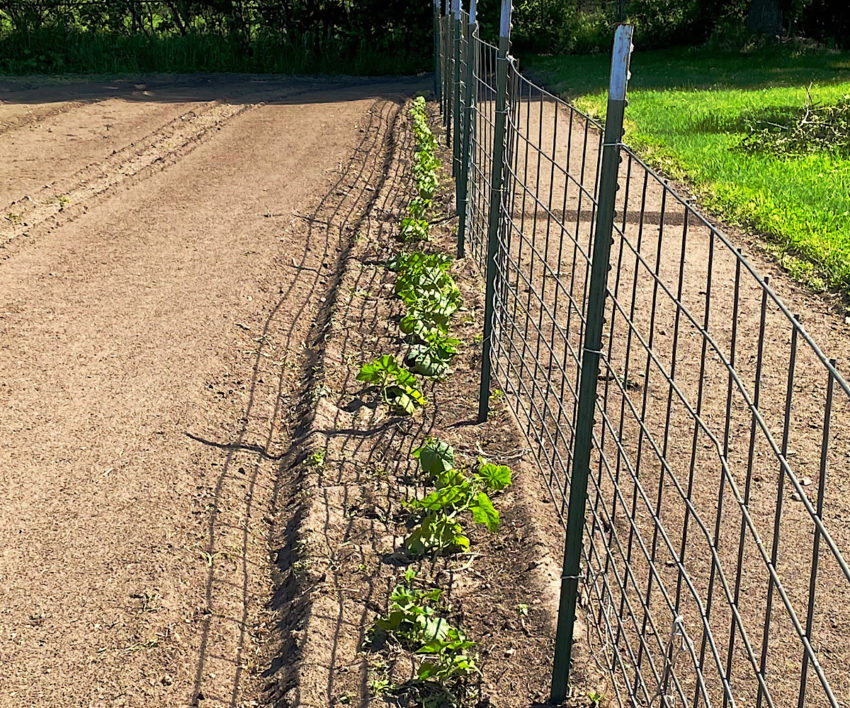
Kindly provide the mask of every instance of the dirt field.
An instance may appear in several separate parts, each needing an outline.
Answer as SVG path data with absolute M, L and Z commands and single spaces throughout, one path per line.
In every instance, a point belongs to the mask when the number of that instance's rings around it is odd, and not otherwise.
M 432 405 L 412 420 L 391 420 L 362 398 L 355 367 L 379 353 L 404 354 L 390 277 L 382 266 L 410 192 L 411 143 L 403 99 L 429 86 L 423 81 L 356 82 L 196 76 L 96 82 L 0 82 L 0 204 L 0 432 L 6 440 L 0 461 L 0 706 L 367 705 L 376 659 L 361 651 L 363 638 L 401 570 L 397 549 L 406 532 L 400 502 L 415 492 L 408 452 L 428 433 L 446 438 L 468 461 L 484 451 L 511 461 L 518 483 L 501 497 L 504 533 L 474 537 L 481 551 L 463 571 L 437 562 L 428 576 L 448 583 L 451 606 L 482 649 L 481 704 L 518 708 L 545 699 L 552 648 L 552 608 L 563 541 L 557 511 L 533 460 L 568 459 L 568 422 L 539 424 L 542 445 L 530 452 L 508 413 L 525 399 L 539 411 L 572 406 L 569 347 L 580 348 L 580 319 L 568 313 L 587 280 L 578 250 L 561 253 L 546 213 L 559 213 L 586 249 L 592 210 L 575 190 L 559 206 L 547 197 L 564 193 L 563 178 L 543 167 L 543 204 L 515 203 L 523 227 L 511 244 L 516 273 L 503 292 L 526 331 L 503 329 L 492 421 L 474 426 L 482 289 L 473 258 L 453 267 L 465 301 L 457 333 L 467 346 L 449 380 L 427 388 Z M 787 383 L 789 335 L 778 312 L 749 280 L 736 286 L 736 260 L 624 166 L 622 204 L 645 191 L 647 214 L 622 221 L 646 258 L 641 263 L 616 240 L 617 294 L 632 292 L 634 335 L 613 312 L 606 330 L 605 409 L 625 442 L 618 448 L 611 429 L 593 466 L 593 550 L 629 548 L 630 577 L 613 555 L 612 592 L 590 559 L 598 594 L 582 601 L 616 627 L 619 655 L 604 641 L 595 662 L 579 651 L 578 696 L 597 688 L 613 699 L 601 666 L 635 666 L 659 684 L 668 633 L 666 595 L 687 573 L 695 590 L 675 600 L 685 636 L 702 653 L 707 627 L 720 640 L 699 662 L 728 677 L 737 705 L 753 705 L 758 692 L 741 649 L 745 636 L 759 655 L 765 622 L 774 622 L 762 669 L 776 706 L 796 702 L 801 649 L 776 601 L 772 614 L 764 610 L 768 581 L 756 549 L 776 546 L 778 572 L 800 617 L 809 603 L 813 534 L 799 494 L 781 479 L 774 458 L 718 357 L 738 353 L 737 368 L 758 390 L 771 436 L 782 437 L 808 499 L 824 498 L 824 518 L 842 552 L 848 547 L 847 407 L 836 401 L 823 482 L 818 479 L 825 381 L 814 357 L 801 349 L 793 383 Z M 823 549 L 810 630 L 819 662 L 835 688 L 846 696 L 849 618 L 836 566 Z M 802 291 L 737 233 L 754 264 L 846 372 L 849 332 L 830 303 Z M 527 111 L 528 132 L 589 185 L 596 170 L 594 159 L 564 140 L 573 129 L 581 146 L 583 127 L 558 116 L 558 142 L 543 105 L 539 116 Z M 719 353 L 702 352 L 699 326 L 677 319 L 672 296 L 655 299 L 653 272 L 710 325 Z M 693 417 L 663 374 L 674 365 L 681 398 L 699 401 L 706 430 L 694 433 Z M 681 694 L 694 695 L 695 674 L 686 655 L 676 668 Z M 734 623 L 714 575 L 725 572 L 741 618 Z M 745 491 L 755 531 L 744 529 L 732 482 Z M 434 246 L 451 252 L 454 221 L 440 225 Z M 516 169 L 523 181 L 538 180 L 541 167 L 522 158 Z M 653 563 L 663 567 L 650 586 L 644 546 L 651 544 Z M 810 670 L 806 706 L 823 704 Z M 671 529 L 669 548 L 656 538 L 654 517 Z M 664 342 L 651 362 L 635 341 Z M 304 466 L 308 451 L 324 449 L 324 467 Z M 710 323 L 703 296 L 709 282 L 714 292 Z M 546 481 L 562 489 L 565 465 Z M 722 702 L 720 685 L 711 683 L 705 694 Z M 704 622 L 699 597 L 715 605 Z M 695 522 L 687 553 L 676 551 Z M 534 285 L 553 314 L 531 298 Z M 731 472 L 718 464 L 717 438 Z M 623 417 L 631 401 L 643 412 Z
M 0 152 L 3 156 L 0 223 L 0 432 L 5 441 L 0 461 L 0 706 L 112 706 L 253 705 L 264 680 L 257 662 L 257 630 L 272 590 L 267 534 L 273 521 L 278 463 L 294 421 L 292 407 L 309 357 L 304 342 L 339 264 L 340 237 L 310 220 L 318 205 L 332 201 L 340 215 L 355 207 L 339 181 L 388 148 L 379 129 L 397 114 L 400 98 L 423 88 L 417 80 L 361 83 L 216 76 L 35 85 L 0 81 Z

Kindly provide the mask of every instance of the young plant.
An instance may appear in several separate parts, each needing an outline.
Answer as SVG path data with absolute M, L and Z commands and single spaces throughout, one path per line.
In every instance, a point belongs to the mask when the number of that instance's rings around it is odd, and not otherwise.
M 392 355 L 384 355 L 362 366 L 357 376 L 357 380 L 370 384 L 379 389 L 383 401 L 398 414 L 411 415 L 420 407 L 426 405 L 426 401 L 420 389 L 415 375 L 402 366 Z
M 445 353 L 445 348 L 440 349 L 434 348 L 427 344 L 416 344 L 411 346 L 407 355 L 406 360 L 412 371 L 424 376 L 441 379 L 451 373 L 449 362 L 452 355 Z
M 388 267 L 400 273 L 395 286 L 395 291 L 408 307 L 408 312 L 400 322 L 401 331 L 408 336 L 412 344 L 405 360 L 413 371 L 425 376 L 441 378 L 450 373 L 450 361 L 461 342 L 448 336 L 449 319 L 461 305 L 460 291 L 452 277 L 447 271 L 452 261 L 447 256 L 413 252 L 398 255 L 388 263 Z
M 439 475 L 448 472 L 454 468 L 454 450 L 452 446 L 434 438 L 426 438 L 425 442 L 418 448 L 412 452 L 412 457 L 418 460 L 420 467 L 424 473 L 428 475 L 430 479 L 434 479 Z
M 470 652 L 474 645 L 459 628 L 454 626 L 438 612 L 443 591 L 438 588 L 427 590 L 414 588 L 416 573 L 410 568 L 391 594 L 389 612 L 377 620 L 371 631 L 369 641 L 372 647 L 390 637 L 415 654 L 427 657 L 419 664 L 414 680 L 403 686 L 380 685 L 382 690 L 397 693 L 409 691 L 419 696 L 423 706 L 453 706 L 459 704 L 459 697 L 465 694 L 463 681 L 469 676 L 480 672 Z
M 428 267 L 435 267 L 445 271 L 451 266 L 453 259 L 448 255 L 437 253 L 425 253 L 421 251 L 413 251 L 406 253 L 400 253 L 385 263 L 390 270 L 397 272 L 403 271 L 407 272 Z
M 470 476 L 446 465 L 447 458 L 440 461 L 438 442 L 431 440 L 418 450 L 421 467 L 435 484 L 436 490 L 422 499 L 417 499 L 408 503 L 409 507 L 420 512 L 422 519 L 405 541 L 405 547 L 412 556 L 419 557 L 431 552 L 438 553 L 462 551 L 469 547 L 469 539 L 465 534 L 461 519 L 466 512 L 470 513 L 474 522 L 484 525 L 493 534 L 499 529 L 500 516 L 488 493 L 501 491 L 511 484 L 511 471 L 507 466 L 493 464 L 479 459 L 478 469 Z M 450 465 L 454 461 L 452 451 Z
M 415 219 L 425 219 L 427 212 L 431 205 L 431 200 L 418 196 L 409 203 L 408 209 L 411 215 Z
M 429 237 L 429 223 L 427 219 L 411 217 L 404 217 L 401 222 L 401 239 L 406 242 L 419 241 L 426 241 Z

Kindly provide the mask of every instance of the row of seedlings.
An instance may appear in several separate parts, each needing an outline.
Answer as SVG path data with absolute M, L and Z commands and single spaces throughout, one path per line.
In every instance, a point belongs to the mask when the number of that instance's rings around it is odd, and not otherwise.
M 481 673 L 472 651 L 475 643 L 448 619 L 450 608 L 444 600 L 444 590 L 417 578 L 416 571 L 409 568 L 390 596 L 388 613 L 375 622 L 368 642 L 373 649 L 390 645 L 420 658 L 414 677 L 399 684 L 384 672 L 369 684 L 373 693 L 407 697 L 413 704 L 431 708 L 463 705 L 472 694 L 472 680 Z M 399 326 L 409 347 L 404 366 L 391 356 L 383 356 L 362 367 L 357 379 L 377 386 L 385 403 L 399 414 L 412 414 L 425 403 L 416 375 L 440 380 L 451 374 L 450 361 L 461 343 L 449 334 L 451 316 L 462 306 L 459 288 L 448 271 L 453 259 L 443 254 L 414 251 L 398 254 L 386 265 L 398 275 L 394 289 L 407 308 Z M 511 469 L 479 459 L 469 471 L 456 465 L 454 449 L 446 443 L 429 437 L 412 455 L 417 459 L 423 484 L 434 491 L 405 503 L 410 515 L 410 529 L 403 548 L 411 560 L 432 559 L 468 552 L 471 544 L 466 527 L 469 521 L 483 525 L 493 534 L 499 529 L 499 513 L 490 497 L 511 485 Z M 416 144 L 413 172 L 418 192 L 409 204 L 409 215 L 402 220 L 401 237 L 405 242 L 428 240 L 428 214 L 438 183 L 439 158 L 435 154 L 436 141 L 428 125 L 424 98 L 418 97 L 411 108 Z
M 364 365 L 356 378 L 377 388 L 383 402 L 399 415 L 411 415 L 427 403 L 414 371 L 424 376 L 443 377 L 449 373 L 448 361 L 457 350 L 458 341 L 448 336 L 448 320 L 460 305 L 460 291 L 447 271 L 452 259 L 442 255 L 414 252 L 397 255 L 387 266 L 399 274 L 395 289 L 409 310 L 401 322 L 402 332 L 414 342 L 406 358 L 412 371 L 391 355 L 384 355 Z M 429 232 L 429 222 L 427 217 L 438 183 L 439 158 L 435 154 L 436 142 L 427 122 L 424 97 L 417 97 L 412 108 L 416 146 L 413 170 L 418 192 L 408 205 L 409 215 L 401 220 L 401 238 L 406 241 L 427 240 Z

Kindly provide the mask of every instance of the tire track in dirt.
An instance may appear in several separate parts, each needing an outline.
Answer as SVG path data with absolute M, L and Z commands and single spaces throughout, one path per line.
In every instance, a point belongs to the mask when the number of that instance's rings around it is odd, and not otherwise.
M 60 104 L 44 110 L 33 110 L 23 114 L 16 115 L 7 120 L 0 122 L 0 136 L 10 132 L 24 128 L 31 125 L 45 121 L 94 102 L 99 102 L 98 99 L 83 101 L 73 101 Z
M 25 237 L 29 240 L 77 218 L 86 211 L 93 201 L 110 194 L 121 185 L 147 177 L 179 161 L 230 121 L 248 111 L 257 109 L 273 101 L 342 86 L 338 83 L 295 88 L 259 92 L 255 89 L 247 89 L 206 103 L 200 108 L 187 111 L 108 156 L 105 160 L 87 165 L 69 178 L 44 186 L 35 197 L 26 196 L 1 210 L 5 215 L 0 221 L 0 261 L 10 256 L 12 242 Z M 254 102 L 236 104 L 232 101 L 253 94 Z

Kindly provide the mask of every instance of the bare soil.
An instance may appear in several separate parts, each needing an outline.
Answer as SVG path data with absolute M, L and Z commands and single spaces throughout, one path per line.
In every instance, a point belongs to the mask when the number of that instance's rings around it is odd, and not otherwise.
M 4 179 L 0 227 L 0 433 L 6 441 L 0 460 L 0 706 L 111 706 L 248 705 L 259 698 L 259 630 L 272 588 L 267 537 L 276 501 L 279 459 L 286 449 L 312 325 L 332 283 L 342 243 L 308 217 L 320 204 L 334 199 L 341 214 L 350 209 L 350 197 L 339 192 L 338 182 L 383 146 L 377 136 L 418 82 L 295 81 L 265 77 L 199 77 L 174 82 L 142 79 L 113 92 L 113 82 L 75 82 L 36 87 L 10 82 L 1 84 Z
M 526 332 L 502 331 L 499 382 L 490 423 L 475 426 L 482 300 L 475 258 L 453 266 L 466 303 L 455 332 L 467 344 L 450 379 L 427 387 L 428 408 L 410 420 L 390 418 L 353 379 L 360 364 L 381 353 L 403 354 L 391 277 L 382 267 L 410 195 L 411 139 L 403 98 L 428 87 L 418 80 L 374 82 L 205 76 L 71 82 L 0 82 L 0 152 L 8 179 L 0 186 L 0 430 L 6 442 L 0 461 L 0 706 L 366 705 L 372 701 L 367 683 L 382 669 L 362 641 L 408 562 L 398 551 L 406 530 L 399 503 L 417 491 L 409 452 L 428 434 L 445 438 L 468 463 L 482 453 L 515 468 L 516 484 L 498 498 L 504 524 L 499 536 L 475 532 L 476 556 L 419 570 L 448 589 L 454 616 L 478 644 L 484 675 L 478 688 L 481 705 L 526 706 L 545 700 L 549 677 L 569 445 L 567 426 L 531 419 L 541 439 L 531 450 L 516 426 L 523 402 L 538 411 L 571 407 L 570 389 L 547 386 L 553 373 L 569 384 L 576 372 L 567 349 L 581 346 L 579 318 L 568 319 L 567 293 L 580 298 L 586 274 L 578 251 L 561 252 L 543 212 L 559 212 L 581 248 L 589 246 L 591 208 L 574 193 L 560 206 L 546 197 L 563 194 L 563 179 L 545 176 L 541 202 L 515 204 L 527 221 L 512 253 L 528 281 L 510 280 L 504 294 L 527 321 Z M 655 363 L 630 341 L 622 317 L 608 315 L 604 411 L 615 419 L 630 402 L 647 412 L 624 420 L 621 446 L 608 433 L 593 466 L 591 552 L 633 547 L 631 577 L 617 556 L 607 584 L 594 563 L 585 606 L 616 629 L 617 638 L 588 634 L 577 656 L 576 696 L 595 689 L 613 701 L 618 686 L 605 678 L 605 666 L 635 666 L 647 677 L 663 664 L 671 614 L 658 589 L 674 587 L 686 570 L 694 588 L 679 604 L 685 633 L 699 652 L 707 625 L 718 639 L 719 665 L 731 660 L 730 682 L 740 705 L 754 705 L 755 687 L 741 648 L 745 632 L 758 654 L 765 617 L 766 572 L 748 528 L 737 578 L 742 509 L 729 490 L 730 479 L 752 488 L 748 508 L 761 544 L 773 542 L 775 498 L 783 496 L 777 569 L 795 609 L 806 612 L 812 560 L 813 526 L 792 486 L 783 487 L 764 435 L 752 437 L 750 411 L 738 398 L 727 404 L 728 374 L 715 354 L 702 363 L 698 329 L 677 319 L 670 297 L 654 298 L 651 271 L 682 290 L 683 303 L 702 315 L 710 252 L 714 299 L 709 327 L 726 356 L 733 348 L 752 392 L 761 315 L 760 290 L 748 281 L 735 288 L 735 264 L 699 225 L 674 213 L 658 187 L 647 188 L 645 219 L 623 222 L 649 267 L 617 242 L 617 297 L 633 292 L 635 332 L 667 342 Z M 826 381 L 810 351 L 800 351 L 790 410 L 789 456 L 809 498 L 824 497 L 824 519 L 844 555 L 850 549 L 847 405 L 835 403 L 824 489 L 817 480 Z M 820 663 L 841 696 L 847 695 L 850 620 L 839 573 L 822 546 L 812 633 Z M 740 233 L 733 235 L 810 332 L 846 371 L 850 337 L 833 304 L 795 286 Z M 767 307 L 760 401 L 772 436 L 782 436 L 790 337 L 774 304 Z M 801 650 L 776 600 L 765 675 L 777 706 L 796 702 Z M 558 142 L 545 107 L 529 117 L 529 133 L 591 186 L 596 169 L 593 153 L 566 152 L 565 136 L 584 127 L 558 116 Z M 676 480 L 686 485 L 694 468 L 688 502 L 707 528 L 679 559 L 684 511 Z M 707 428 L 692 453 L 693 417 L 670 393 L 668 370 L 675 361 L 677 389 L 691 402 L 705 381 L 701 412 Z M 737 589 L 740 625 L 734 625 L 718 583 L 708 593 L 711 549 Z M 639 542 L 652 544 L 656 517 L 673 532 L 651 559 L 660 572 L 647 591 L 650 569 Z M 432 247 L 452 252 L 454 221 L 446 221 Z M 685 690 L 691 693 L 696 671 L 686 656 L 676 667 Z M 670 470 L 650 454 L 649 438 L 663 442 Z M 727 444 L 728 474 L 721 467 L 712 434 Z M 703 623 L 696 599 L 710 595 L 715 609 Z M 807 706 L 824 703 L 811 670 Z M 553 317 L 531 297 L 532 284 L 553 304 Z M 622 470 L 620 495 L 613 493 L 610 460 Z M 623 173 L 632 199 L 644 188 L 633 174 Z M 524 163 L 522 178 L 541 173 L 539 165 Z M 324 465 L 309 463 L 315 450 L 325 450 Z M 411 670 L 397 661 L 393 676 Z

